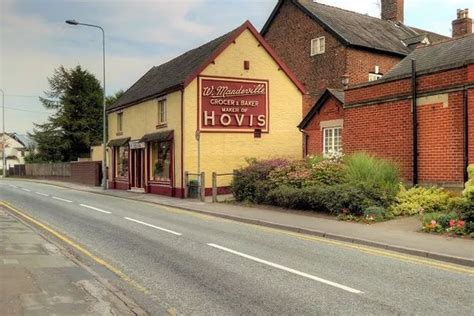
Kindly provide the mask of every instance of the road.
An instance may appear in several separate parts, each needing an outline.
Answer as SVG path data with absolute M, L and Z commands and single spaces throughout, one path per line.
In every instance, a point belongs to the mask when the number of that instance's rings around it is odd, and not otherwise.
M 107 264 L 108 270 L 97 264 L 90 264 L 97 272 L 132 298 L 151 314 L 160 314 L 165 309 L 172 313 L 188 315 L 296 315 L 390 315 L 409 314 L 432 315 L 473 315 L 474 277 L 473 269 L 380 250 L 221 219 L 172 208 L 19 180 L 0 180 L 0 200 L 5 200 L 29 216 L 48 225 L 73 241 Z

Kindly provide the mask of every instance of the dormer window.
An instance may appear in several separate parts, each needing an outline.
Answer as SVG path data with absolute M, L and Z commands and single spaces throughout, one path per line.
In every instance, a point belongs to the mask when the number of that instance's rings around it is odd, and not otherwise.
M 324 37 L 319 37 L 311 40 L 311 53 L 310 51 L 311 56 L 312 56 L 325 53 L 325 37 L 323 36 Z
M 382 74 L 380 73 L 380 69 L 378 65 L 377 64 L 374 68 L 374 71 L 369 73 L 368 82 L 379 80 L 381 77 L 382 79 Z

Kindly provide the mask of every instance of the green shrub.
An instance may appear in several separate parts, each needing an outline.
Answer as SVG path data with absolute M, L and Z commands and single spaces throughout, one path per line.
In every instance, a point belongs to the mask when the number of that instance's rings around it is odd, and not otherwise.
M 345 171 L 345 166 L 341 163 L 335 161 L 329 160 L 323 160 L 313 165 L 312 170 L 312 178 L 315 182 L 327 185 L 341 184 L 346 180 Z
M 358 216 L 363 215 L 363 211 L 369 207 L 376 205 L 376 202 L 368 196 L 365 191 L 360 189 L 359 187 L 348 184 L 340 184 L 336 185 L 323 187 L 321 195 L 323 200 L 323 203 L 328 211 L 333 214 L 348 213 Z
M 402 185 L 400 185 L 400 189 L 395 199 L 395 203 L 391 207 L 391 212 L 395 215 L 411 215 L 423 213 L 438 212 L 445 212 L 448 208 L 449 194 L 441 188 L 429 187 L 431 188 L 419 187 L 415 187 L 408 190 Z
M 324 156 L 321 154 L 317 155 L 311 155 L 307 156 L 305 160 L 306 160 L 307 164 L 311 167 L 315 166 L 318 163 L 325 160 Z
M 267 198 L 267 202 L 272 205 L 286 208 L 306 210 L 311 210 L 323 212 L 328 211 L 323 203 L 322 195 L 325 192 L 318 186 L 311 187 L 297 188 L 283 185 L 275 188 L 268 193 Z
M 362 152 L 363 153 L 357 153 L 347 156 L 344 161 L 346 165 L 346 175 L 348 183 L 363 188 L 367 194 L 378 201 L 378 204 L 388 207 L 393 201 L 399 189 L 399 183 L 400 181 L 398 169 L 395 165 L 390 162 Z
M 249 201 L 255 203 L 260 203 L 264 202 L 268 191 L 272 188 L 272 184 L 268 179 L 270 172 L 276 168 L 289 164 L 288 160 L 280 159 L 264 160 L 258 161 L 254 159 L 248 159 L 248 166 L 238 170 L 232 181 L 231 186 L 232 192 L 237 201 Z

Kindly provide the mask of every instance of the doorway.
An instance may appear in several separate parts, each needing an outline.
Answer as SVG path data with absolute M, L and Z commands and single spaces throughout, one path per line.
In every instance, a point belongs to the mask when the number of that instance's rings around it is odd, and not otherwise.
M 134 188 L 143 189 L 144 187 L 144 149 L 133 149 L 132 152 L 131 156 L 132 160 L 132 176 L 131 187 Z

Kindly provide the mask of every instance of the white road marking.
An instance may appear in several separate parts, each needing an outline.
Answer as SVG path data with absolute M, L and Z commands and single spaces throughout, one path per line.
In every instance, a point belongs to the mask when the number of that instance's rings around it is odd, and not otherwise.
M 36 192 L 34 193 L 42 196 L 49 196 L 49 195 L 44 193 L 38 192 Z
M 111 214 L 111 212 L 107 211 L 91 206 L 83 204 L 80 204 L 80 206 L 90 209 L 100 212 L 107 214 Z
M 182 234 L 177 232 L 160 227 L 150 224 L 138 220 L 131 218 L 127 217 L 123 217 L 127 220 L 134 222 L 150 227 L 166 232 L 179 236 L 183 235 Z
M 10 184 L 9 186 L 13 188 L 19 188 L 17 186 L 13 185 Z
M 72 203 L 72 201 L 70 200 L 65 199 L 53 196 L 52 197 L 53 199 L 66 202 L 68 203 Z
M 27 192 L 31 192 L 32 191 L 26 188 L 22 188 L 20 189 Z
M 353 293 L 360 294 L 365 293 L 359 290 L 354 289 L 344 285 L 321 278 L 290 268 L 258 258 L 223 247 L 212 243 L 208 243 L 209 246 L 231 253 L 263 264 L 295 274 L 304 277 L 344 290 Z

